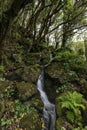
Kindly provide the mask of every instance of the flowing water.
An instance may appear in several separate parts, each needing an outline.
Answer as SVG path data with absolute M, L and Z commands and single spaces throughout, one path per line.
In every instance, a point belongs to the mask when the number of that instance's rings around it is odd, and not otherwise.
M 46 129 L 45 127 L 44 130 L 55 130 L 55 124 L 56 118 L 55 105 L 53 104 L 49 101 L 45 91 L 44 90 L 44 70 L 43 70 L 40 75 L 37 82 L 37 88 L 40 93 L 41 98 L 44 105 L 43 112 L 43 116 L 45 124 Z

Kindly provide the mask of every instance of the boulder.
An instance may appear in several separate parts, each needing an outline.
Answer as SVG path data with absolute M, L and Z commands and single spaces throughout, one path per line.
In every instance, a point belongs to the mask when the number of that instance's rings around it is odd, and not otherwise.
M 38 110 L 36 110 L 33 108 L 31 108 L 28 114 L 23 117 L 20 122 L 20 127 L 27 130 L 41 130 L 41 124 L 39 115 L 37 111 Z
M 15 85 L 18 85 L 16 86 L 18 91 L 19 97 L 21 100 L 26 100 L 30 98 L 36 94 L 37 94 L 37 90 L 35 85 L 33 83 L 29 82 L 28 83 L 24 82 L 19 82 Z

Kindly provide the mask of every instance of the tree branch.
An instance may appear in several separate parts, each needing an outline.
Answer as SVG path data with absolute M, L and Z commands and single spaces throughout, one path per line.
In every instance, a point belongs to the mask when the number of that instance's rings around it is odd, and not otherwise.
M 6 33 L 7 32 L 10 25 L 21 9 L 24 8 L 27 4 L 31 3 L 31 0 L 13 0 L 13 3 L 12 3 L 10 8 L 4 12 L 2 13 L 2 17 L 0 21 L 0 45 L 5 37 Z

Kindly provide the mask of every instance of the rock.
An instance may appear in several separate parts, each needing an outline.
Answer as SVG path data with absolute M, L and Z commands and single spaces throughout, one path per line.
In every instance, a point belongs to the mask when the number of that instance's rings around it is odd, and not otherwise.
M 1 118 L 5 109 L 5 101 L 4 100 L 0 100 L 0 118 Z
M 56 62 L 51 63 L 48 67 L 47 66 L 46 72 L 49 76 L 53 78 L 57 78 L 57 79 L 62 76 L 63 76 L 64 72 L 65 71 L 63 67 L 60 63 Z
M 73 127 L 72 126 L 69 122 L 68 123 L 64 117 L 59 117 L 56 121 L 56 129 L 58 130 L 62 129 L 60 130 L 72 130 Z
M 57 113 L 58 117 L 60 117 L 65 113 L 61 113 L 64 111 L 61 109 L 61 105 L 59 101 L 58 103 L 58 100 L 56 100 L 56 105 L 55 103 L 56 109 L 56 115 Z
M 39 115 L 37 111 L 33 108 L 31 108 L 28 114 L 23 117 L 20 122 L 20 127 L 25 129 L 28 130 L 41 130 L 41 124 Z
M 17 85 L 18 92 L 19 94 L 19 98 L 22 100 L 26 100 L 30 98 L 36 94 L 37 94 L 37 90 L 35 85 L 33 83 L 29 82 L 28 83 L 24 82 L 19 82 L 15 85 Z
M 41 53 L 30 53 L 27 55 L 26 56 L 24 59 L 24 60 L 27 66 L 28 65 L 33 65 L 41 63 L 40 62 L 40 60 L 41 56 L 40 58 Z M 26 61 L 26 59 L 27 59 L 27 60 Z
M 64 127 L 65 120 L 64 117 L 59 117 L 56 121 L 56 129 L 58 130 L 62 128 L 63 127 Z M 66 130 L 66 129 L 65 128 L 65 130 Z
M 53 79 L 48 75 L 45 73 L 45 80 L 44 84 L 46 93 L 50 101 L 51 102 L 55 104 L 56 90 L 56 88 L 58 81 L 59 80 Z
M 6 91 L 5 90 L 7 87 L 12 85 L 14 83 L 7 81 L 9 80 L 4 80 L 6 81 L 0 81 L 0 94 L 2 94 Z
M 24 81 L 31 82 L 36 82 L 38 78 L 41 71 L 40 70 L 40 66 L 39 68 L 36 64 L 36 67 L 35 65 L 33 66 L 25 67 L 23 71 L 22 78 Z

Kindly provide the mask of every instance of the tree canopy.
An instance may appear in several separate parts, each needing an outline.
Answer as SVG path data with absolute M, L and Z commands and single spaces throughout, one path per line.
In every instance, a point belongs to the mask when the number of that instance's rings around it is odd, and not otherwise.
M 9 1 L 5 0 L 4 1 L 0 1 L 0 11 L 1 9 L 0 16 L 0 45 L 2 49 L 0 50 L 3 50 L 4 42 L 6 38 L 7 34 L 8 36 L 10 31 L 11 31 L 11 36 L 14 31 L 13 26 L 15 26 L 15 29 L 18 28 L 16 31 L 20 30 L 21 34 L 22 41 L 23 39 L 23 37 L 29 38 L 32 42 L 32 47 L 30 48 L 33 48 L 33 45 L 36 45 L 44 43 L 44 45 L 49 45 L 49 44 L 51 40 L 55 41 L 56 42 L 54 44 L 57 49 L 59 45 L 61 42 L 61 47 L 65 47 L 70 40 L 74 34 L 78 32 L 78 30 L 82 30 L 82 29 L 86 28 L 87 24 L 87 18 L 86 20 L 87 13 L 87 9 L 86 4 L 87 6 L 87 0 L 32 0 L 34 1 L 28 0 L 7 0 Z

